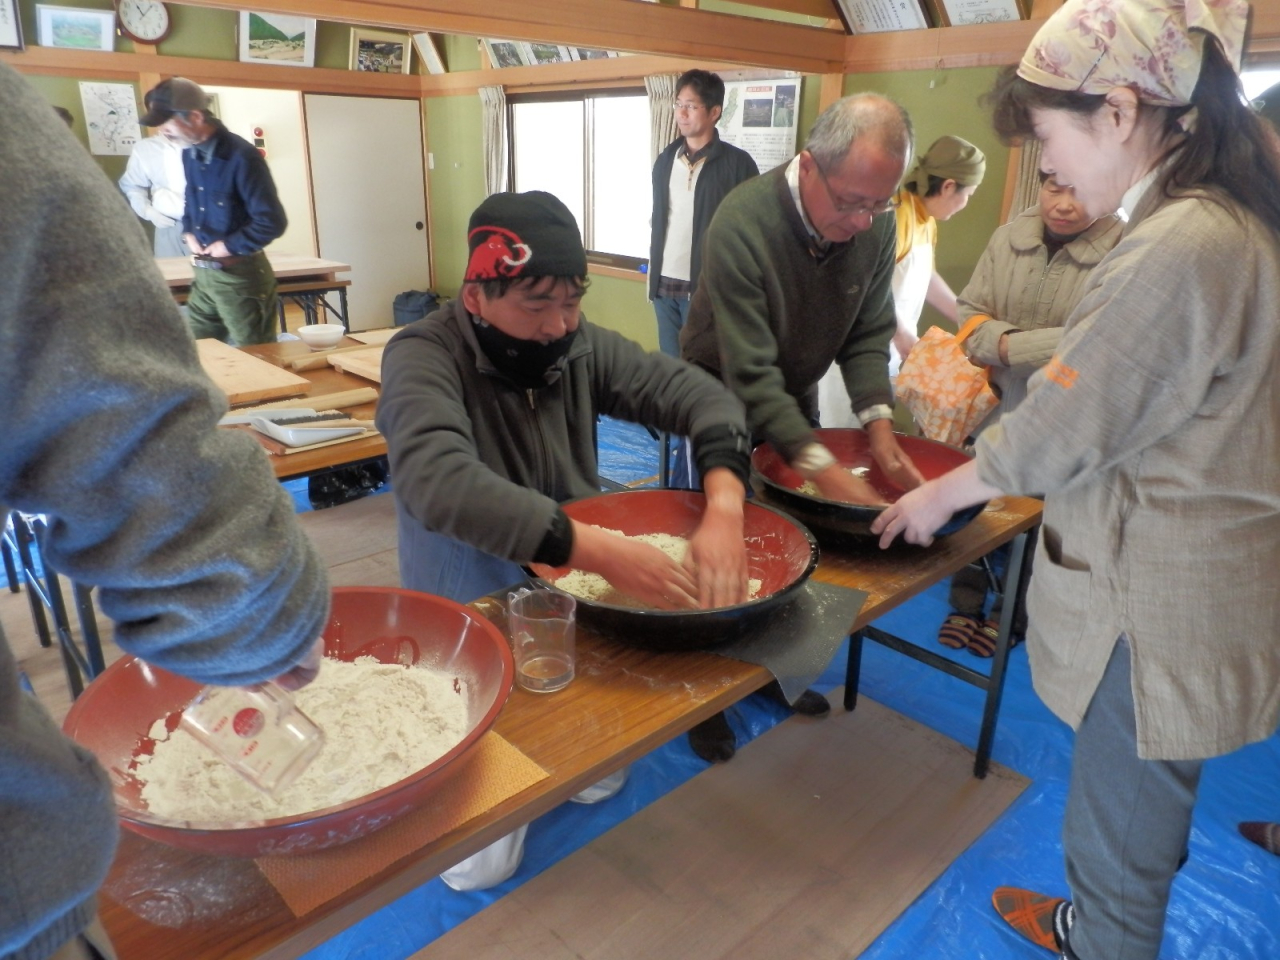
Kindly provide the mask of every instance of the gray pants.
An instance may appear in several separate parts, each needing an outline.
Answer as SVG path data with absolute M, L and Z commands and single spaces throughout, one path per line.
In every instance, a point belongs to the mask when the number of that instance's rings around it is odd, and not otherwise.
M 1160 761 L 1140 759 L 1137 754 L 1135 708 L 1132 696 L 1129 643 L 1123 635 L 1117 642 L 1107 668 L 1076 735 L 1063 835 L 1066 870 L 1077 918 L 1070 930 L 1067 956 L 1080 960 L 1158 960 L 1171 884 L 1186 851 L 1202 761 Z
M 168 227 L 154 227 L 153 249 L 155 257 L 186 257 L 190 255 L 190 251 L 183 238 L 183 231 L 181 223 Z

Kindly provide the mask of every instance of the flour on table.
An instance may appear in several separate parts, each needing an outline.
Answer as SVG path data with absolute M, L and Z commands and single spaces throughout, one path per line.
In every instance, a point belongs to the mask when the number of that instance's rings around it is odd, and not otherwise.
M 400 780 L 430 764 L 458 744 L 469 731 L 465 682 L 448 673 L 423 667 L 381 663 L 369 656 L 350 663 L 326 659 L 317 679 L 294 694 L 296 703 L 325 733 L 324 747 L 297 780 L 273 798 L 256 788 L 180 727 L 156 745 L 152 756 L 139 759 L 134 775 L 143 783 L 141 794 L 152 816 L 197 822 L 255 821 L 312 812 L 360 798 Z M 165 736 L 162 720 L 153 729 L 151 736 Z
M 582 598 L 637 609 L 656 609 L 614 588 L 602 575 L 580 570 L 573 570 L 554 581 L 556 587 L 566 592 Z M 619 531 L 596 526 L 608 533 L 654 546 L 678 563 L 683 563 L 689 548 L 689 540 L 681 536 L 663 533 L 626 535 Z M 762 580 L 758 578 L 748 579 L 748 599 L 756 599 L 762 586 Z

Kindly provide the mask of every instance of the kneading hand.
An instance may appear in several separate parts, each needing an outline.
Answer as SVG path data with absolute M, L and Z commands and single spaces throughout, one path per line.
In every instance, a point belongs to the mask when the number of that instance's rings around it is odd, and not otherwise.
M 828 499 L 857 505 L 880 506 L 886 503 L 884 497 L 866 480 L 853 474 L 846 468 L 838 464 L 832 464 L 811 478 L 824 497 Z
M 624 540 L 615 547 L 615 556 L 597 571 L 616 589 L 649 605 L 665 610 L 688 609 L 697 606 L 698 587 L 693 576 L 682 566 L 658 548 L 642 542 Z
M 686 571 L 696 579 L 698 606 L 705 609 L 734 605 L 745 602 L 748 594 L 748 572 L 746 546 L 743 537 L 742 512 L 739 506 L 735 524 L 734 517 L 708 512 L 691 540 L 684 564 Z
M 902 450 L 888 420 L 878 420 L 868 424 L 867 431 L 870 442 L 870 451 L 886 477 L 904 491 L 912 490 L 924 483 L 924 478 L 909 456 Z

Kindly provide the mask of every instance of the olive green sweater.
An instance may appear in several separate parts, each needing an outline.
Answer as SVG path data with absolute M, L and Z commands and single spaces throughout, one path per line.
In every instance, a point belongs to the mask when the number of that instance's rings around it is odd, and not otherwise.
M 682 357 L 720 376 L 746 406 L 749 429 L 759 438 L 771 442 L 790 460 L 813 438 L 818 381 L 834 361 L 839 364 L 855 411 L 892 402 L 888 374 L 888 346 L 896 325 L 890 284 L 894 265 L 895 225 L 893 216 L 876 217 L 870 230 L 820 251 L 810 237 L 787 185 L 784 166 L 736 187 L 723 201 L 706 232 L 700 280 L 681 339 Z

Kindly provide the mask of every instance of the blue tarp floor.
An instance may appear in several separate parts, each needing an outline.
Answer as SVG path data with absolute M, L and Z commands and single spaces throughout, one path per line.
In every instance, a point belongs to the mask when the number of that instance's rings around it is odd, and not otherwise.
M 1048 957 L 1047 952 L 1020 939 L 991 911 L 990 891 L 999 884 L 1019 885 L 1058 895 L 1066 895 L 1059 831 L 1064 807 L 1072 741 L 1071 730 L 1051 715 L 1033 692 L 1024 647 L 1012 652 L 993 759 L 1031 779 L 1031 785 L 1000 819 L 961 856 L 862 955 L 865 960 L 987 960 Z M 1239 820 L 1280 820 L 1280 735 L 1206 764 L 1187 863 L 1176 880 L 1161 960 L 1275 960 L 1280 957 L 1280 859 L 1245 841 L 1235 830 Z M 307 954 L 305 960 L 401 960 L 706 768 L 691 752 L 683 735 L 637 762 L 621 794 L 593 806 L 566 803 L 533 822 L 523 863 L 516 876 L 496 889 L 477 893 L 455 893 L 436 878 Z M 869 641 L 865 645 L 860 693 L 973 748 L 981 716 L 983 692 Z M 607 421 L 600 431 L 601 472 L 622 483 L 650 480 L 657 474 L 657 445 L 644 429 Z M 943 652 L 933 639 L 946 611 L 946 580 L 876 623 L 883 629 Z M 729 711 L 740 744 L 764 732 L 786 717 L 782 709 L 754 695 Z M 842 683 L 846 650 L 843 646 L 816 687 L 825 692 Z M 982 662 L 961 651 L 955 656 L 971 665 Z

